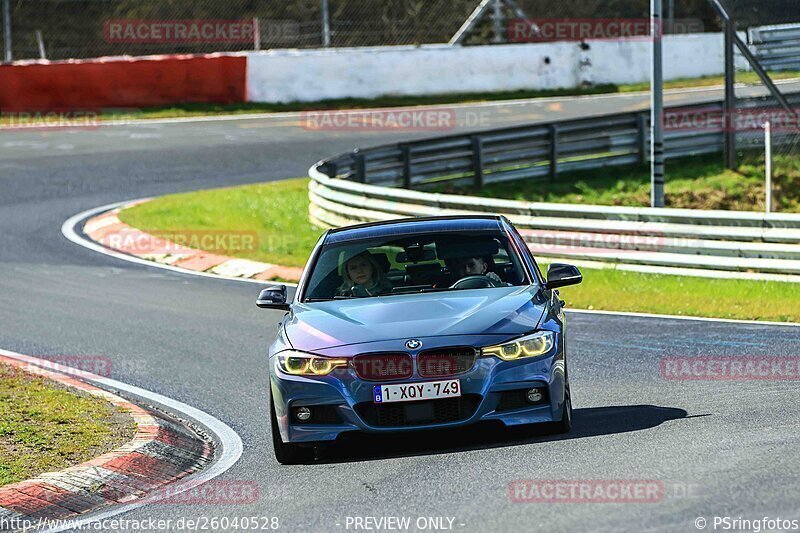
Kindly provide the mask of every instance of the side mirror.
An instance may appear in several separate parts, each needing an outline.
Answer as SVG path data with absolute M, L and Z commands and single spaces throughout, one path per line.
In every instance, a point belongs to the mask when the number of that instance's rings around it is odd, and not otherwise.
M 257 307 L 265 309 L 275 309 L 288 311 L 290 307 L 287 301 L 287 289 L 285 285 L 277 285 L 273 286 L 269 286 L 261 291 L 256 302 Z
M 578 268 L 572 265 L 566 264 L 553 263 L 548 266 L 547 280 L 545 284 L 545 289 L 553 289 L 566 286 L 578 284 L 582 282 L 582 275 Z

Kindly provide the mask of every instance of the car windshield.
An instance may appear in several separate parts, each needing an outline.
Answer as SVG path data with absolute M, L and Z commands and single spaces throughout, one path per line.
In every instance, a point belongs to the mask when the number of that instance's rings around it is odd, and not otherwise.
M 380 297 L 403 294 L 527 285 L 529 281 L 518 255 L 506 236 L 499 232 L 495 233 L 465 234 L 448 232 L 353 241 L 324 246 L 321 251 L 310 275 L 305 298 L 308 302 L 355 298 Z

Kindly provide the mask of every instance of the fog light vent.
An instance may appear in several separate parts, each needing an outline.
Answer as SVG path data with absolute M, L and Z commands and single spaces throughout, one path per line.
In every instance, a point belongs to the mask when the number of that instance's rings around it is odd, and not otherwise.
M 311 418 L 312 414 L 311 409 L 307 407 L 300 407 L 295 410 L 295 414 L 296 418 L 300 421 L 307 421 Z
M 528 389 L 526 397 L 529 403 L 534 404 L 540 403 L 543 400 L 544 396 L 541 390 L 537 388 L 533 388 L 529 390 Z

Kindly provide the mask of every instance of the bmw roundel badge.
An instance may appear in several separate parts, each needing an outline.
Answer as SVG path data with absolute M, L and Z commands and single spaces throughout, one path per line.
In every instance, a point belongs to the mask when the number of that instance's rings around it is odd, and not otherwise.
M 405 344 L 406 348 L 410 349 L 411 350 L 416 350 L 422 346 L 422 342 L 420 340 L 416 339 L 408 339 Z

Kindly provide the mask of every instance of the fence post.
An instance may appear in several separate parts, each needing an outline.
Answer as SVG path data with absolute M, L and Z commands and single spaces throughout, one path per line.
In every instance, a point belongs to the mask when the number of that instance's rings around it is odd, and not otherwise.
M 724 54 L 725 68 L 725 95 L 724 126 L 725 150 L 724 155 L 726 168 L 736 170 L 737 166 L 736 145 L 736 133 L 733 127 L 736 110 L 735 81 L 734 45 L 735 33 L 735 28 L 734 23 L 730 18 L 724 19 L 724 42 L 725 50 Z
M 642 166 L 647 164 L 648 147 L 647 140 L 647 117 L 643 112 L 637 115 L 638 137 L 639 162 Z
M 412 182 L 411 181 L 411 147 L 408 145 L 401 145 L 402 164 L 403 164 L 402 168 L 403 188 L 407 189 L 411 189 Z
M 253 37 L 254 41 L 254 51 L 261 51 L 261 38 L 260 25 L 260 21 L 258 17 L 254 17 L 253 21 L 254 27 Z
M 329 0 L 321 0 L 322 22 L 322 45 L 326 48 L 331 46 L 330 16 L 329 13 Z
M 663 129 L 664 121 L 663 46 L 663 11 L 662 0 L 650 0 L 651 20 L 652 53 L 651 62 L 651 190 L 651 207 L 665 207 L 664 190 L 664 148 Z
M 501 0 L 494 0 L 493 5 L 493 43 L 500 43 L 504 42 L 503 30 L 502 9 Z
M 558 126 L 554 124 L 548 125 L 550 139 L 549 162 L 549 176 L 551 180 L 556 180 L 558 173 Z
M 46 51 L 42 33 L 42 31 L 38 29 L 35 32 L 40 55 L 40 59 L 47 59 L 46 55 Z
M 367 183 L 366 176 L 366 165 L 365 158 L 364 154 L 357 150 L 353 152 L 353 156 L 355 163 L 355 181 L 363 183 Z
M 478 189 L 482 189 L 484 185 L 483 160 L 483 151 L 482 140 L 479 135 L 471 135 L 472 159 L 472 163 L 474 175 L 474 186 Z
M 13 62 L 11 27 L 11 21 L 10 0 L 3 0 L 3 22 L 4 44 L 4 61 L 8 63 Z
M 765 185 L 766 197 L 765 201 L 766 205 L 766 213 L 769 214 L 772 212 L 772 130 L 770 121 L 766 121 L 764 125 L 765 137 L 765 165 L 766 181 Z

